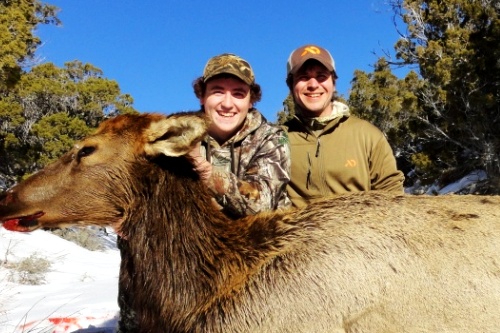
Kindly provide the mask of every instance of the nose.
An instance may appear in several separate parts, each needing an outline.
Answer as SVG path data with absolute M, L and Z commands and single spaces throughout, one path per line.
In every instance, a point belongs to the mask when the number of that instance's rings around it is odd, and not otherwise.
M 1 193 L 0 194 L 0 206 L 7 205 L 13 203 L 15 200 L 15 196 L 12 190 L 8 190 Z
M 307 85 L 308 89 L 314 89 L 319 86 L 319 82 L 318 81 L 315 77 L 312 77 L 307 81 Z
M 232 108 L 233 104 L 232 96 L 231 92 L 226 92 L 223 97 L 221 104 L 224 108 Z

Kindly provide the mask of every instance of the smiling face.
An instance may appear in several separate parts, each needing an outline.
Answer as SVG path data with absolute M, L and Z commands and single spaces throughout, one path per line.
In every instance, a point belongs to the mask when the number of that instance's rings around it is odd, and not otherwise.
M 331 114 L 332 108 L 332 98 L 336 90 L 335 83 L 332 76 L 332 73 L 320 63 L 316 61 L 307 61 L 293 76 L 292 90 L 295 102 L 300 106 L 305 116 L 314 117 L 327 116 Z
M 249 110 L 252 106 L 250 94 L 250 86 L 234 76 L 218 76 L 206 82 L 206 90 L 204 95 L 199 101 L 204 107 L 205 112 L 211 120 L 208 130 L 209 135 L 222 144 L 235 135 L 242 126 L 245 120 Z

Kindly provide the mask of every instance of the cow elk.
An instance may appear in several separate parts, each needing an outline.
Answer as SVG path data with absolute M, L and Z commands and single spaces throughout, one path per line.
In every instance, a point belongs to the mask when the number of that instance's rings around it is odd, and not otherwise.
M 235 220 L 229 219 L 212 205 L 210 195 L 184 156 L 205 134 L 206 122 L 198 113 L 181 113 L 168 116 L 156 114 L 122 115 L 103 122 L 95 134 L 87 137 L 57 161 L 4 193 L 0 199 L 0 219 L 7 230 L 20 231 L 69 226 L 113 226 L 126 240 L 120 271 L 120 285 L 131 297 L 129 306 L 135 313 L 140 332 L 385 332 L 500 332 L 500 198 L 495 196 L 429 196 L 391 195 L 373 192 L 339 196 L 314 203 L 303 209 L 261 214 Z

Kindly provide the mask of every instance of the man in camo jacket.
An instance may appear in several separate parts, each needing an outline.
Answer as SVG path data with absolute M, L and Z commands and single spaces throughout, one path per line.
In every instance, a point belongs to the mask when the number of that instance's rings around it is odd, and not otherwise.
M 216 202 L 227 216 L 236 218 L 257 213 L 263 211 L 289 207 L 291 203 L 286 194 L 286 186 L 289 181 L 290 165 L 288 138 L 286 134 L 281 128 L 271 125 L 253 105 L 261 99 L 261 90 L 255 79 L 253 71 L 247 61 L 233 54 L 222 54 L 212 58 L 207 62 L 202 76 L 195 80 L 193 84 L 195 95 L 199 98 L 202 109 L 210 121 L 207 137 L 203 141 L 200 148 L 192 151 L 189 157 L 194 167 L 213 194 Z
M 286 194 L 286 187 L 290 179 L 290 156 L 288 136 L 281 128 L 271 125 L 253 105 L 261 99 L 261 88 L 255 81 L 254 73 L 247 61 L 233 54 L 221 54 L 210 59 L 206 65 L 202 76 L 194 81 L 193 86 L 195 94 L 199 98 L 202 110 L 210 121 L 207 135 L 203 142 L 187 156 L 194 168 L 213 194 L 215 203 L 228 217 L 235 218 L 258 213 L 262 211 L 287 208 L 292 205 Z M 137 325 L 135 313 L 129 307 L 134 296 L 127 292 L 119 281 L 118 302 L 120 309 L 120 316 L 117 333 L 130 333 L 141 332 L 141 328 Z M 128 241 L 119 238 L 118 245 L 121 251 L 128 251 Z

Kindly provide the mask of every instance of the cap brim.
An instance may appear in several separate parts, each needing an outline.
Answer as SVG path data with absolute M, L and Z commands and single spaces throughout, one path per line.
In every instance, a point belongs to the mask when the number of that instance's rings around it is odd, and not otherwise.
M 219 75 L 231 75 L 236 77 L 241 80 L 245 83 L 249 85 L 251 85 L 253 83 L 249 78 L 245 76 L 241 73 L 236 71 L 231 71 L 226 69 L 226 70 L 212 72 L 211 75 L 203 78 L 203 81 L 206 82 L 211 79 Z
M 290 74 L 295 74 L 307 61 L 314 60 L 319 62 L 320 63 L 331 72 L 334 72 L 334 68 L 332 67 L 331 63 L 327 62 L 325 64 L 325 60 L 314 56 L 309 56 L 311 57 L 304 58 L 299 62 L 290 70 Z

